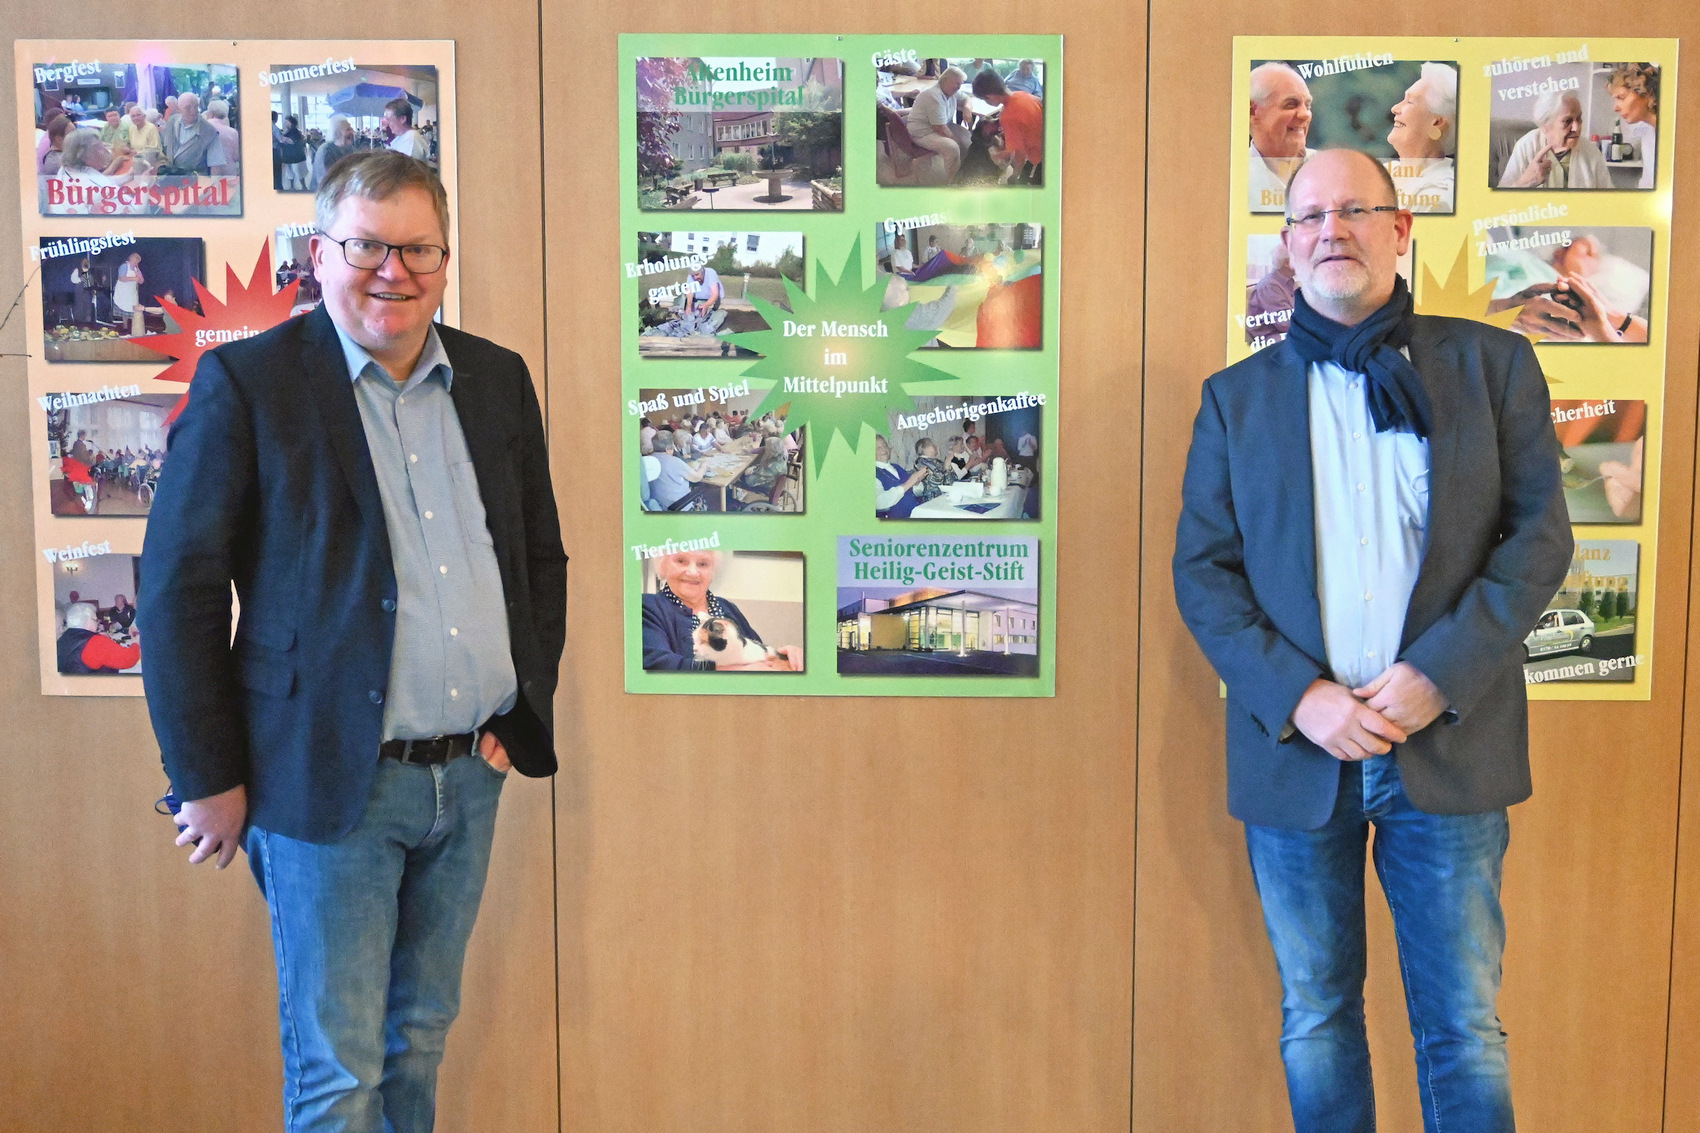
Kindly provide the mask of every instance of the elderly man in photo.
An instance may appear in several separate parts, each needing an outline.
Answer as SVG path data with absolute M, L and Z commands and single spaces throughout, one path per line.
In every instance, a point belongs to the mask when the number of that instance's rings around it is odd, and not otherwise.
M 398 97 L 385 105 L 381 121 L 390 138 L 388 148 L 424 162 L 428 155 L 428 143 L 422 134 L 413 127 L 413 105 L 404 97 Z
M 1312 98 L 1306 82 L 1292 66 L 1283 62 L 1267 62 L 1251 70 L 1249 184 L 1251 211 L 1278 211 L 1284 206 L 1286 182 L 1302 160 L 1314 152 L 1305 147 L 1312 116 Z
M 210 120 L 202 116 L 198 96 L 188 91 L 177 98 L 177 117 L 168 117 L 161 129 L 165 160 L 169 165 L 205 175 L 221 176 L 230 171 L 230 159 L 226 153 L 223 137 Z
M 157 657 L 144 686 L 163 761 L 181 805 L 179 845 L 194 845 L 189 861 L 228 864 L 241 845 L 270 907 L 280 993 L 286 1128 L 292 1132 L 424 1133 L 433 1127 L 437 1070 L 459 1005 L 462 964 L 486 879 L 498 801 L 510 765 L 529 777 L 554 774 L 551 707 L 564 640 L 566 570 L 538 400 L 524 361 L 509 349 L 432 321 L 447 288 L 449 213 L 442 184 L 425 164 L 381 149 L 341 161 L 318 192 L 311 255 L 325 301 L 311 312 L 203 355 L 170 445 L 146 535 L 141 569 L 149 598 L 139 620 Z M 231 584 L 242 614 L 231 639 Z
M 937 155 L 942 163 L 945 183 L 954 180 L 971 143 L 970 131 L 959 122 L 966 95 L 961 88 L 966 79 L 965 71 L 950 65 L 943 71 L 934 85 L 923 90 L 917 95 L 906 119 L 906 125 L 913 140 L 919 145 Z
M 1373 861 L 1394 918 L 1427 1133 L 1511 1133 L 1514 1127 L 1507 1048 L 1496 1007 L 1505 937 L 1499 890 L 1509 834 L 1507 807 L 1531 795 L 1521 642 L 1565 577 L 1573 548 L 1545 379 L 1526 339 L 1475 321 L 1416 316 L 1395 262 L 1409 245 L 1412 222 L 1381 163 L 1357 151 L 1326 150 L 1305 163 L 1291 181 L 1285 240 L 1299 285 L 1289 337 L 1206 380 L 1188 459 L 1174 565 L 1177 606 L 1227 688 L 1228 807 L 1245 825 L 1251 867 L 1283 985 L 1282 1051 L 1296 1133 L 1371 1133 L 1376 1122 L 1363 1008 L 1366 956 L 1364 856 L 1373 823 Z
M 148 120 L 146 109 L 136 102 L 129 107 L 126 140 L 138 158 L 144 158 L 150 165 L 159 163 L 162 155 L 162 141 L 159 127 Z

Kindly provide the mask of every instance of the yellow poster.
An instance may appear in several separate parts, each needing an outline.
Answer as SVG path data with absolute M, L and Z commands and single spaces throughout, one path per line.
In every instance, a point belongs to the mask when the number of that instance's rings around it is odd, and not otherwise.
M 1549 383 L 1576 551 L 1567 579 L 1523 644 L 1530 699 L 1650 699 L 1651 693 L 1670 226 L 1678 41 L 1662 39 L 1241 37 L 1235 38 L 1227 362 L 1238 361 L 1285 338 L 1297 290 L 1282 240 L 1286 182 L 1305 157 L 1323 148 L 1353 148 L 1385 164 L 1403 207 L 1413 213 L 1412 254 L 1399 265 L 1414 293 L 1417 313 L 1485 320 L 1529 337 Z

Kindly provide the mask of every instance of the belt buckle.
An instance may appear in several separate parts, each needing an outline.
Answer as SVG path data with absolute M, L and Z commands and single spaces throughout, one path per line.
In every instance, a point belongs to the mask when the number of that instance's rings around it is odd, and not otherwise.
M 419 766 L 431 766 L 433 762 L 427 759 L 415 760 L 413 756 L 415 745 L 425 745 L 439 743 L 442 739 L 441 735 L 422 739 L 410 739 L 403 741 L 403 750 L 401 762 Z

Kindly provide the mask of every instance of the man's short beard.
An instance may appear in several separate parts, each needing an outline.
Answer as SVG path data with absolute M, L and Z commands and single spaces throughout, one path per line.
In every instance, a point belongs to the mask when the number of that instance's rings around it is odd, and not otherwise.
M 1310 277 L 1302 287 L 1313 295 L 1332 302 L 1347 302 L 1358 299 L 1371 290 L 1372 282 L 1368 268 L 1360 262 L 1342 273 L 1348 275 L 1353 282 L 1350 287 L 1330 286 L 1325 277 L 1337 273 L 1325 271 L 1327 265 L 1321 265 L 1310 273 Z

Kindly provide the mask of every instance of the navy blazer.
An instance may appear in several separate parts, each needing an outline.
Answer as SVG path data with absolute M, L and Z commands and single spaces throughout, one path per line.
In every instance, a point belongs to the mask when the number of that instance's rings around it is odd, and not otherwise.
M 140 622 L 148 645 L 144 688 L 163 763 L 178 796 L 192 801 L 245 783 L 252 825 L 308 841 L 333 841 L 350 831 L 364 814 L 377 764 L 394 632 L 396 585 L 381 498 L 343 351 L 329 315 L 321 307 L 254 337 L 227 344 L 201 358 L 185 409 L 172 428 L 141 561 Z M 454 371 L 451 394 L 473 464 L 502 579 L 518 693 L 513 709 L 488 723 L 522 775 L 553 775 L 552 702 L 565 636 L 566 561 L 550 479 L 540 406 L 521 356 L 478 337 L 439 325 L 437 330 Z M 231 583 L 242 610 L 232 642 Z
M 1412 804 L 1429 813 L 1480 813 L 1520 802 L 1531 794 L 1522 641 L 1564 579 L 1573 551 L 1547 386 L 1530 344 L 1520 336 L 1475 321 L 1417 316 L 1410 354 L 1434 405 L 1427 543 L 1404 623 L 1399 657 L 1431 678 L 1453 711 L 1393 749 Z M 1173 569 L 1179 611 L 1227 687 L 1228 808 L 1245 822 L 1296 829 L 1320 828 L 1333 811 L 1341 764 L 1301 734 L 1278 741 L 1307 687 L 1319 677 L 1330 679 L 1318 600 L 1307 368 L 1290 342 L 1282 341 L 1206 380 L 1187 463 Z
M 642 595 L 643 667 L 648 670 L 682 670 L 714 671 L 714 662 L 697 660 L 694 655 L 693 620 L 691 614 L 661 594 Z M 720 597 L 720 605 L 748 640 L 759 643 L 761 639 L 742 613 L 732 602 Z

